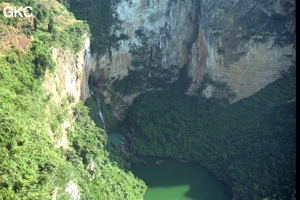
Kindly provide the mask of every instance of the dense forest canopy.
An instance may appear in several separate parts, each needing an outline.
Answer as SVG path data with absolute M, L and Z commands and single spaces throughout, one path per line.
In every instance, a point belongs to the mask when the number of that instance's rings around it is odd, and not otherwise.
M 166 90 L 147 92 L 136 99 L 128 115 L 128 128 L 132 133 L 134 138 L 128 146 L 138 157 L 147 155 L 172 157 L 180 160 L 184 159 L 190 162 L 195 162 L 205 166 L 219 178 L 225 181 L 232 190 L 235 199 L 295 199 L 295 177 L 296 173 L 295 148 L 296 123 L 295 118 L 296 101 L 295 96 L 295 71 L 292 69 L 281 79 L 271 84 L 256 94 L 224 108 L 220 104 L 220 100 L 214 99 L 207 100 L 191 96 L 187 96 L 176 91 Z

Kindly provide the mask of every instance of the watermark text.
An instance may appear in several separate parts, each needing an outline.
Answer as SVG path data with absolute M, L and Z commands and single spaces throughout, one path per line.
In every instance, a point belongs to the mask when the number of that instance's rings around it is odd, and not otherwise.
M 32 7 L 28 6 L 24 7 L 25 8 L 21 7 L 12 7 L 8 6 L 4 8 L 3 13 L 5 17 L 18 17 L 16 16 L 22 17 L 26 17 L 28 18 L 32 16 L 34 14 L 30 12 L 29 13 L 28 15 L 26 11 L 27 10 L 31 10 L 31 11 L 33 10 Z

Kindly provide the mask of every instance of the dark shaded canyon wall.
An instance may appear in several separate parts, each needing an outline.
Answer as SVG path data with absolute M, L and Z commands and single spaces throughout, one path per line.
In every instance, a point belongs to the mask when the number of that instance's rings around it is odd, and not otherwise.
M 281 77 L 282 73 L 295 64 L 295 1 L 283 0 L 251 0 L 247 1 L 237 0 L 226 1 L 222 0 L 213 1 L 205 0 L 171 0 L 167 1 L 149 0 L 123 0 L 114 7 L 122 24 L 120 30 L 110 33 L 119 39 L 105 55 L 98 56 L 98 60 L 94 59 L 91 73 L 95 84 L 104 96 L 106 103 L 114 105 L 114 115 L 122 120 L 125 109 L 132 103 L 133 99 L 141 93 L 149 90 L 166 88 L 170 82 L 177 80 L 178 70 L 184 66 L 187 66 L 189 76 L 192 77 L 192 83 L 186 93 L 192 95 L 203 95 L 207 97 L 229 97 L 225 94 L 221 94 L 219 89 L 213 84 L 201 85 L 204 74 L 209 74 L 212 79 L 217 82 L 227 82 L 228 90 L 237 94 L 229 99 L 231 103 L 252 95 L 270 83 Z

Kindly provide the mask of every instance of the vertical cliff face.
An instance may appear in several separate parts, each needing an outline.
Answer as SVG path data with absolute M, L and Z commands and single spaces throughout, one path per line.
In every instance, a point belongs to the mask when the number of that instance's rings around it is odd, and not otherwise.
M 132 103 L 133 99 L 141 93 L 148 90 L 164 88 L 169 83 L 177 79 L 178 70 L 189 63 L 190 49 L 198 34 L 199 24 L 199 4 L 197 0 L 165 1 L 133 0 L 129 1 L 122 1 L 114 7 L 122 25 L 121 29 L 112 33 L 116 38 L 119 38 L 118 42 L 111 47 L 110 52 L 100 57 L 95 72 L 92 76 L 95 84 L 100 90 L 104 94 L 106 103 L 114 104 L 115 108 L 114 115 L 121 119 L 124 109 Z
M 116 8 L 120 20 L 123 22 L 122 33 L 128 36 L 128 40 L 125 42 L 121 42 L 121 51 L 130 52 L 129 63 L 124 67 L 143 68 L 145 64 L 151 65 L 151 67 L 168 69 L 171 65 L 175 65 L 181 67 L 188 62 L 188 47 L 196 36 L 198 27 L 198 20 L 197 11 L 199 8 L 197 1 L 155 1 L 138 0 L 134 1 L 122 1 Z M 118 54 L 118 51 L 114 51 L 113 57 Z M 124 66 L 123 62 L 118 62 L 119 65 Z
M 203 78 L 206 73 L 216 82 L 227 82 L 228 91 L 237 95 L 230 97 L 230 101 L 234 102 L 242 98 L 250 96 L 272 82 L 281 77 L 281 73 L 285 71 L 295 63 L 295 2 L 287 0 L 273 0 L 263 1 L 259 0 L 241 1 L 236 0 L 228 1 L 220 0 L 216 1 L 196 0 L 165 1 L 147 0 L 124 0 L 115 6 L 116 14 L 122 25 L 121 29 L 112 33 L 118 40 L 107 53 L 99 58 L 93 69 L 95 73 L 91 76 L 94 83 L 104 95 L 106 103 L 114 104 L 115 108 L 114 115 L 121 119 L 123 110 L 131 104 L 134 98 L 144 91 L 155 89 L 162 89 L 169 83 L 177 79 L 178 70 L 186 65 L 192 82 L 186 94 L 202 94 L 207 97 L 215 96 L 221 98 L 229 96 L 220 92 L 216 86 L 211 84 L 202 85 Z
M 80 100 L 84 100 L 90 95 L 88 81 L 89 75 L 95 67 L 94 60 L 90 52 L 90 38 L 83 34 L 84 44 L 84 48 L 80 51 L 76 53 L 72 53 L 69 49 L 60 49 L 54 48 L 52 52 L 52 57 L 56 64 L 55 73 L 46 72 L 45 77 L 44 87 L 53 104 L 55 104 L 54 108 L 62 109 L 66 109 L 67 114 L 66 118 L 64 118 L 57 131 L 54 131 L 50 126 L 48 129 L 54 140 L 57 148 L 62 147 L 66 149 L 68 148 L 69 144 L 67 137 L 68 129 L 72 128 L 71 125 L 74 119 L 72 107 L 77 104 Z M 80 195 L 78 187 L 74 181 L 70 180 L 63 190 L 69 195 L 71 200 L 80 200 Z M 56 114 L 51 105 L 48 108 L 48 112 L 51 112 L 54 116 Z M 55 199 L 58 191 L 58 187 L 56 187 L 53 194 L 52 199 Z M 70 102 L 69 106 L 65 104 L 66 99 Z M 59 131 L 61 136 L 57 137 L 57 136 Z
M 66 99 L 71 103 L 68 109 L 69 117 L 66 118 L 61 125 L 60 129 L 62 133 L 61 137 L 55 137 L 57 147 L 63 146 L 65 149 L 68 145 L 68 141 L 66 136 L 67 132 L 67 128 L 71 127 L 72 115 L 72 106 L 76 104 L 81 100 L 85 100 L 89 96 L 89 92 L 88 79 L 90 71 L 93 66 L 93 59 L 90 54 L 90 39 L 85 35 L 82 37 L 85 38 L 84 43 L 85 44 L 83 49 L 77 53 L 73 53 L 67 49 L 63 50 L 55 48 L 53 50 L 53 59 L 56 64 L 56 69 L 55 73 L 51 73 L 47 71 L 45 75 L 45 81 L 43 85 L 48 95 L 58 108 L 63 104 Z M 49 126 L 49 130 L 53 135 L 55 134 Z M 54 112 L 50 107 L 48 112 Z
M 61 101 L 61 97 L 62 98 L 68 95 L 74 96 L 75 100 L 74 102 L 77 103 L 80 99 L 85 100 L 89 95 L 88 83 L 88 78 L 90 67 L 92 60 L 90 53 L 90 39 L 83 36 L 85 39 L 84 44 L 85 44 L 84 48 L 79 52 L 75 54 L 67 49 L 63 50 L 55 48 L 53 50 L 53 59 L 56 64 L 56 73 L 52 74 L 48 72 L 46 74 L 46 80 L 44 84 L 44 88 L 49 92 L 47 93 L 52 93 L 52 99 L 57 102 Z
M 189 73 L 193 78 L 193 83 L 189 90 L 189 94 L 194 94 L 205 73 L 210 74 L 214 80 L 225 82 L 229 85 L 236 94 L 236 98 L 230 99 L 234 102 L 242 98 L 252 95 L 270 83 L 281 77 L 282 73 L 287 70 L 290 66 L 295 65 L 295 2 L 283 0 L 279 1 L 260 1 L 254 0 L 245 2 L 241 1 L 209 1 L 203 0 L 201 3 L 201 13 L 198 40 L 193 44 L 191 51 L 190 69 Z M 206 90 L 214 91 L 214 87 L 207 85 Z

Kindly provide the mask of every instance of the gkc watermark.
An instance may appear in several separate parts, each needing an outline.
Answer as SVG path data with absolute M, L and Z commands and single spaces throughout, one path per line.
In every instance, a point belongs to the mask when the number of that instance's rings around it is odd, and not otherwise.
M 32 11 L 33 10 L 32 7 L 28 6 L 24 7 L 25 8 L 21 7 L 12 7 L 8 6 L 4 8 L 3 13 L 5 17 L 18 17 L 16 16 L 22 17 L 26 17 L 28 18 L 32 16 L 34 14 L 30 12 L 29 13 L 28 15 L 27 11 L 28 10 Z

